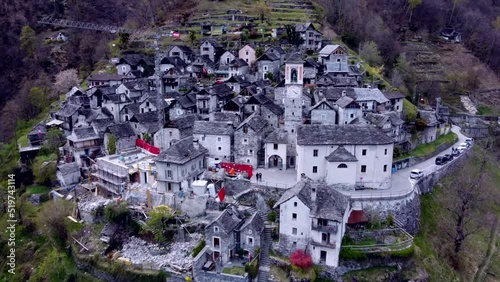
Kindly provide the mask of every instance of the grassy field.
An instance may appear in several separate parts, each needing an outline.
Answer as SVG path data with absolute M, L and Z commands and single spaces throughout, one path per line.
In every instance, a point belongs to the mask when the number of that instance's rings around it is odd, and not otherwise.
M 242 276 L 245 275 L 245 268 L 241 266 L 235 266 L 228 268 L 224 268 L 222 272 L 227 274 L 238 275 Z
M 435 141 L 430 143 L 418 145 L 410 154 L 400 156 L 400 157 L 396 158 L 396 160 L 398 159 L 402 159 L 410 157 L 422 157 L 427 156 L 432 154 L 436 151 L 438 146 L 445 143 L 450 145 L 454 143 L 458 140 L 458 138 L 456 134 L 452 132 L 450 132 L 450 133 L 439 136 Z

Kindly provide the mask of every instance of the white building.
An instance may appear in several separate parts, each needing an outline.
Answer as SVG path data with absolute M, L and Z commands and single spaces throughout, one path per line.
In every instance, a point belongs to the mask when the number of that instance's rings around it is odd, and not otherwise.
M 288 255 L 299 249 L 305 250 L 311 255 L 314 264 L 323 265 L 334 267 L 338 267 L 342 239 L 351 209 L 348 197 L 335 190 L 335 188 L 326 186 L 325 183 L 314 182 L 309 179 L 303 179 L 293 187 L 286 191 L 275 205 L 275 208 L 279 206 L 280 212 L 279 245 L 279 249 L 284 255 Z
M 234 124 L 231 122 L 200 121 L 199 121 L 195 121 L 193 131 L 193 137 L 198 140 L 201 145 L 208 149 L 208 162 L 219 161 L 223 160 L 232 161 L 232 151 L 234 128 Z
M 300 181 L 302 174 L 314 180 L 325 181 L 328 185 L 337 184 L 347 184 L 354 190 L 354 186 L 377 189 L 389 189 L 391 184 L 391 172 L 394 140 L 375 127 L 370 125 L 361 126 L 357 125 L 302 125 L 297 128 L 297 177 Z
M 204 158 L 208 150 L 198 144 L 198 140 L 188 137 L 179 141 L 161 153 L 155 159 L 157 170 L 158 192 L 163 193 L 176 193 L 180 191 L 187 191 L 193 181 L 197 180 L 199 176 L 203 173 L 206 167 Z

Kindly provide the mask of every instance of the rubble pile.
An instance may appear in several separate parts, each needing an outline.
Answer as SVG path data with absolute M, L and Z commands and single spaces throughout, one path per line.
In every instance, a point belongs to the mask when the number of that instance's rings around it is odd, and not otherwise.
M 134 264 L 153 265 L 157 268 L 172 267 L 180 271 L 189 269 L 192 264 L 192 250 L 199 241 L 202 236 L 194 233 L 192 239 L 188 242 L 175 242 L 166 249 L 161 248 L 158 244 L 152 244 L 136 237 L 131 237 L 129 241 L 125 244 L 124 244 L 120 254 L 125 258 L 128 258 Z

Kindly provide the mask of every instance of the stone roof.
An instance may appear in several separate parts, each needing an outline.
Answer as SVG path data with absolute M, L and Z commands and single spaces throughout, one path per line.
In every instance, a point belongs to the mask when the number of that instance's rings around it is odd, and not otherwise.
M 55 115 L 65 117 L 69 117 L 73 115 L 77 112 L 80 107 L 81 106 L 77 105 L 67 103 L 59 110 L 55 113 Z
M 342 222 L 345 213 L 349 205 L 349 197 L 339 192 L 334 188 L 326 186 L 326 184 L 321 182 L 314 182 L 309 179 L 303 179 L 294 186 L 286 191 L 276 203 L 274 207 L 276 207 L 296 196 L 310 209 L 310 215 L 314 217 L 338 221 L 338 222 Z M 313 201 L 311 197 L 315 190 L 316 199 Z
M 272 52 L 272 50 L 274 50 L 278 53 L 281 54 L 285 54 L 287 53 L 283 50 L 284 49 L 278 46 L 273 46 L 271 47 L 265 51 L 268 52 Z
M 205 43 L 203 42 L 207 42 L 209 43 L 215 48 L 223 48 L 223 47 L 217 40 L 209 38 L 206 38 L 201 40 L 201 44 Z
M 187 53 L 193 53 L 193 50 L 189 47 L 185 45 L 176 45 L 171 47 L 173 48 L 169 50 L 171 51 L 171 50 L 176 47 L 180 49 L 182 52 Z
M 238 126 L 240 123 L 240 117 L 238 113 L 234 112 L 214 112 L 213 115 L 213 121 L 220 122 L 232 122 L 234 126 Z
M 99 138 L 98 134 L 96 132 L 93 127 L 82 127 L 78 128 L 74 128 L 72 134 L 66 138 L 74 142 L 81 141 L 90 140 Z
M 358 161 L 356 157 L 349 152 L 341 145 L 328 156 L 324 158 L 326 158 L 328 162 L 354 162 Z
M 125 75 L 111 74 L 104 73 L 102 74 L 98 74 L 90 75 L 88 78 L 89 81 L 120 81 L 126 77 Z
M 117 138 L 124 138 L 128 137 L 135 136 L 135 133 L 132 127 L 129 122 L 125 122 L 121 123 L 115 124 L 108 126 L 106 132 L 108 132 Z
M 284 110 L 283 108 L 272 101 L 271 100 L 261 105 L 268 109 L 276 115 L 278 116 L 282 116 L 284 114 Z
M 286 144 L 288 143 L 287 134 L 283 129 L 276 129 L 267 136 L 263 141 L 265 143 L 282 144 Z
M 301 53 L 293 53 L 286 59 L 286 63 L 292 63 L 303 64 L 304 62 L 304 60 L 300 54 Z
M 333 106 L 325 99 L 323 99 L 317 103 L 310 108 L 311 111 L 317 108 L 323 104 L 325 104 L 332 110 L 333 110 Z
M 325 86 L 344 87 L 358 87 L 359 84 L 355 77 L 337 77 L 332 73 L 327 73 L 319 78 L 316 83 L 319 86 Z
M 257 57 L 257 61 L 266 61 L 264 60 L 271 61 L 275 61 L 281 59 L 278 56 L 273 53 L 265 53 L 262 55 L 258 58 Z
M 206 229 L 210 227 L 215 223 L 217 223 L 224 231 L 227 234 L 234 230 L 242 221 L 238 216 L 236 212 L 230 209 L 225 209 L 216 219 L 209 224 L 207 225 Z
M 334 103 L 336 104 L 340 107 L 343 108 L 347 107 L 349 105 L 354 102 L 357 106 L 357 108 L 360 108 L 359 104 L 356 103 L 351 97 L 347 96 L 344 96 L 340 98 Z
M 147 133 L 149 133 L 156 132 L 159 128 L 159 120 L 158 111 L 151 111 L 153 112 L 149 112 L 134 114 L 132 118 L 130 121 L 139 123 L 140 124 L 147 129 Z
M 214 135 L 232 135 L 234 131 L 234 126 L 232 123 L 228 124 L 228 122 L 224 122 L 204 121 L 195 121 L 193 130 L 193 134 Z
M 57 170 L 60 171 L 63 176 L 69 174 L 78 172 L 79 174 L 80 170 L 78 164 L 79 163 L 73 162 L 71 163 L 70 163 L 58 165 Z
M 434 126 L 438 124 L 439 124 L 435 111 L 428 111 L 420 110 L 419 109 L 418 114 L 422 120 L 423 119 L 426 122 L 427 126 Z
M 184 164 L 194 159 L 207 153 L 209 151 L 199 144 L 197 149 L 193 144 L 193 137 L 188 137 L 183 139 L 182 139 L 177 142 L 167 149 L 161 152 L 154 160 L 158 162 L 167 162 L 179 164 Z
M 387 116 L 388 116 L 392 124 L 392 125 L 397 126 L 403 124 L 404 124 L 404 120 L 401 119 L 398 113 L 394 112 L 388 112 L 384 114 Z
M 99 134 L 100 135 L 104 133 L 108 127 L 114 123 L 114 120 L 111 118 L 108 118 L 104 119 L 97 119 L 92 121 L 92 125 L 94 128 Z
M 237 130 L 247 125 L 251 128 L 256 132 L 258 132 L 267 126 L 267 120 L 260 115 L 257 115 L 257 113 L 254 113 L 251 115 L 240 124 L 236 130 Z
M 348 212 L 347 209 L 349 205 L 349 197 L 339 192 L 335 189 L 327 186 L 323 183 L 311 183 L 311 187 L 316 188 L 316 200 L 311 211 L 311 216 L 330 220 L 334 220 L 338 222 L 342 222 L 344 214 Z
M 383 93 L 386 98 L 390 100 L 392 99 L 396 99 L 405 98 L 405 95 L 399 92 L 385 92 Z
M 270 101 L 271 101 L 266 95 L 261 93 L 262 94 L 257 94 L 250 97 L 245 103 L 246 104 L 258 104 L 262 105 Z
M 336 45 L 327 45 L 320 50 L 319 52 L 319 56 L 328 56 L 339 47 L 344 48 L 339 45 L 335 44 Z
M 234 196 L 239 194 L 250 189 L 251 189 L 251 185 L 250 181 L 243 179 L 234 179 L 226 178 L 224 181 L 225 193 L 226 197 L 230 196 Z
M 312 58 L 306 58 L 304 63 L 304 68 L 319 68 L 320 66 L 320 65 L 317 61 Z
M 242 230 L 246 228 L 251 228 L 259 234 L 261 234 L 265 228 L 265 224 L 263 220 L 259 215 L 258 212 L 254 212 L 250 217 L 246 217 L 244 220 L 243 224 L 239 228 L 239 230 Z
M 231 66 L 241 67 L 248 66 L 248 62 L 247 64 L 246 61 L 241 58 L 237 58 L 233 59 L 230 63 Z
M 303 32 L 307 30 L 311 27 L 313 29 L 317 31 L 313 24 L 311 22 L 307 22 L 303 24 L 296 24 L 295 27 L 295 31 L 298 32 Z
M 132 66 L 136 66 L 142 60 L 143 60 L 147 63 L 148 63 L 152 60 L 149 57 L 143 54 L 127 54 L 120 58 L 120 63 L 126 63 Z
M 106 94 L 108 95 L 104 95 L 104 99 L 107 100 L 108 100 L 115 104 L 126 103 L 131 103 L 132 101 L 124 94 Z
M 356 97 L 355 101 L 368 101 L 373 100 L 380 104 L 384 103 L 389 102 L 389 101 L 379 89 L 375 88 L 354 88 L 354 90 Z
M 355 97 L 355 93 L 353 88 L 339 88 L 325 87 L 321 87 L 314 90 L 319 98 L 320 99 L 325 99 L 329 101 L 333 101 L 334 102 L 345 96 L 351 97 L 353 100 Z
M 185 115 L 169 121 L 166 127 L 173 128 L 182 129 L 191 128 L 193 127 L 196 120 L 196 116 L 195 114 L 191 114 L 189 115 Z
M 183 95 L 177 98 L 176 99 L 176 103 L 180 103 L 179 104 L 183 109 L 187 109 L 196 106 L 196 103 L 190 99 L 188 95 Z
M 394 140 L 373 126 L 343 125 L 334 125 L 312 124 L 310 125 L 299 125 L 297 128 L 297 144 L 302 145 L 369 145 L 392 144 Z

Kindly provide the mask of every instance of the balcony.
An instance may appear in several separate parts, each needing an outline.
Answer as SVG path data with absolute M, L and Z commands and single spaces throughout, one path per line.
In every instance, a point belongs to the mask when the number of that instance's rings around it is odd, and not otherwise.
M 209 114 L 209 108 L 200 108 L 199 111 L 200 114 Z
M 333 234 L 337 234 L 338 230 L 338 226 L 337 225 L 333 226 L 317 225 L 319 224 L 312 223 L 312 230 L 316 231 L 329 233 Z
M 336 242 L 335 242 L 331 240 L 330 241 L 326 240 L 316 241 L 318 240 L 311 240 L 311 244 L 314 246 L 326 247 L 334 249 L 336 249 Z

